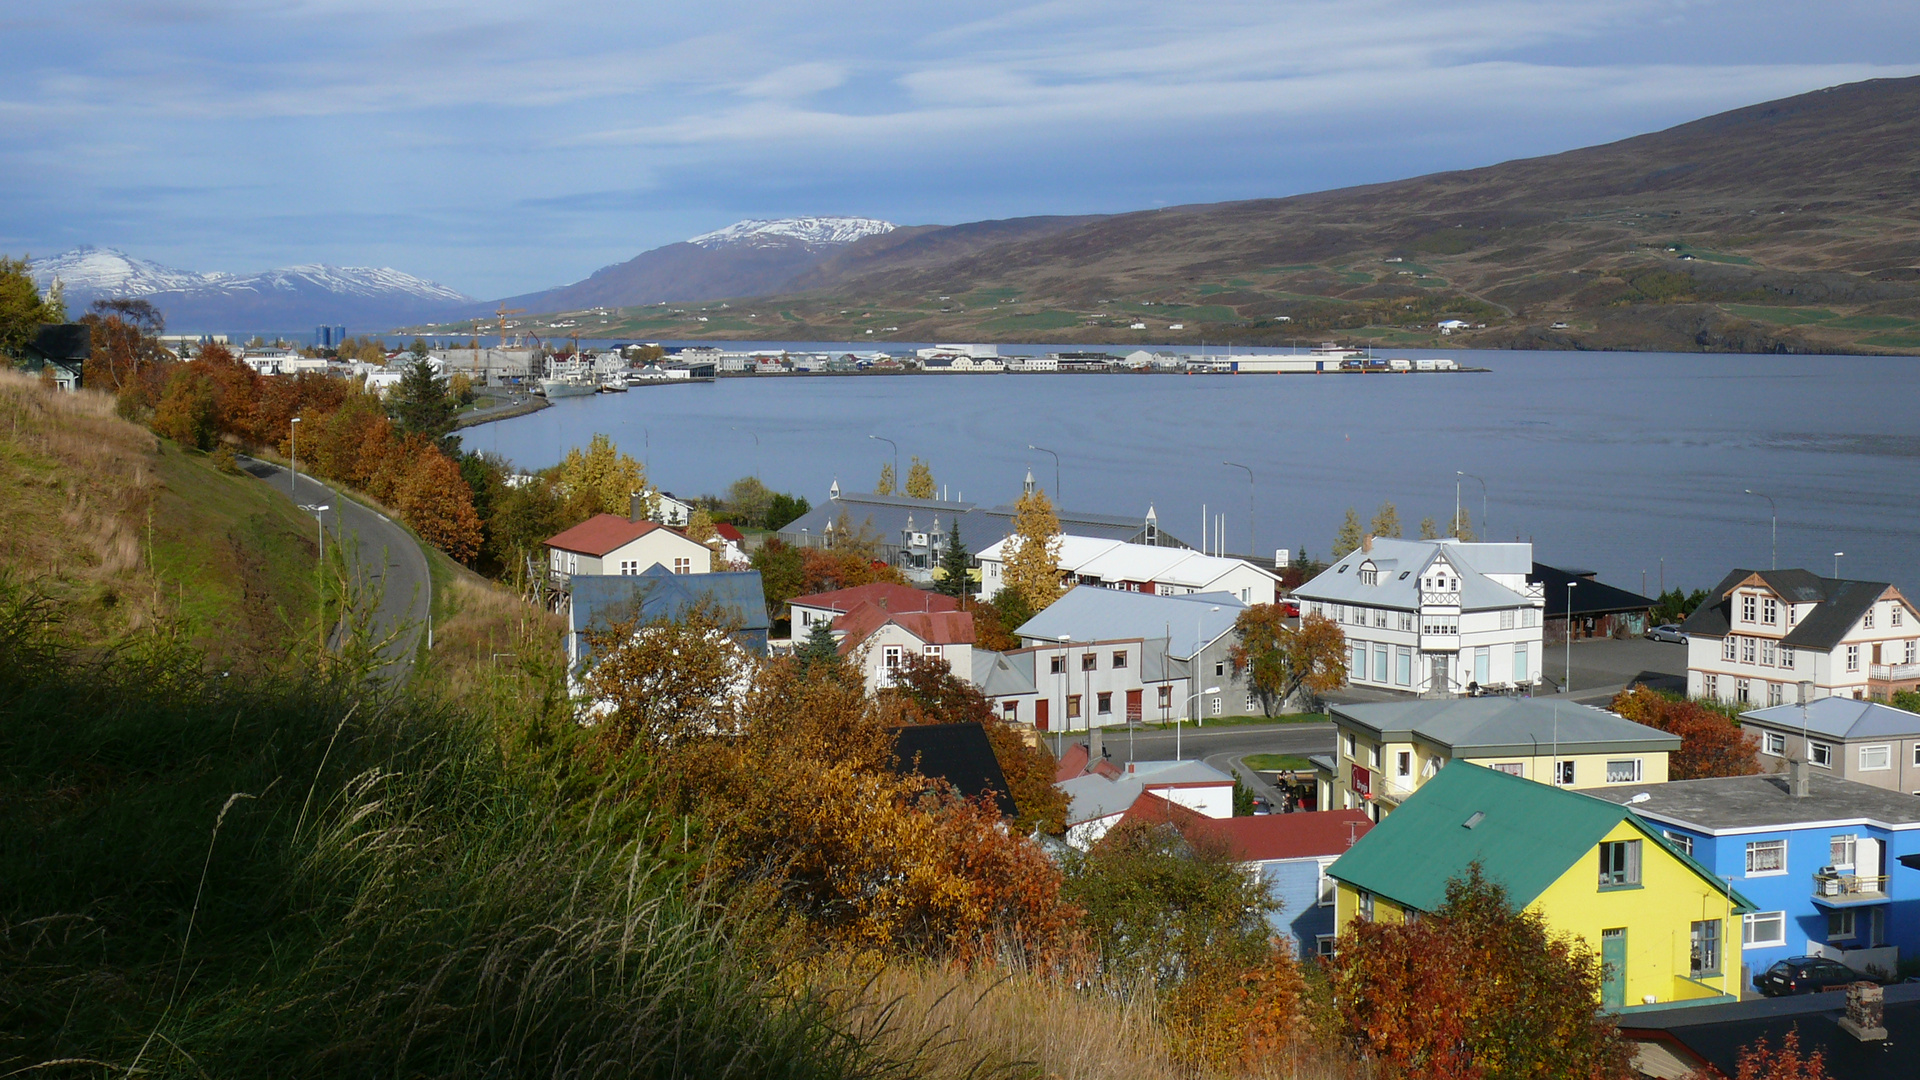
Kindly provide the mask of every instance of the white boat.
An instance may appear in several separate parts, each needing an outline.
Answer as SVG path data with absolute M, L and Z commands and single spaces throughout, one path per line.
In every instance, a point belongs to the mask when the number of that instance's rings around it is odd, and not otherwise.
M 541 379 L 538 386 L 538 391 L 550 400 L 562 398 L 591 395 L 597 393 L 600 388 L 596 382 L 571 375 Z
M 602 376 L 599 388 L 600 392 L 607 393 L 625 393 L 628 389 L 628 382 L 626 376 L 623 372 L 613 371 Z

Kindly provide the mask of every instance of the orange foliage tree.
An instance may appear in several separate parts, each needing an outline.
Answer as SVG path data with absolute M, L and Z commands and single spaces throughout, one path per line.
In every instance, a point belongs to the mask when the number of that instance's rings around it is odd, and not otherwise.
M 899 721 L 914 724 L 978 723 L 984 728 L 1017 807 L 1015 826 L 1024 833 L 1037 828 L 1054 836 L 1064 832 L 1068 800 L 1054 782 L 1058 762 L 1042 740 L 1029 745 L 1019 730 L 1006 723 L 973 683 L 954 674 L 946 661 L 908 653 L 895 676 L 895 685 L 882 695 L 900 706 Z
M 473 506 L 471 492 L 457 467 L 434 446 L 423 443 L 414 448 L 411 463 L 393 495 L 397 507 L 405 521 L 425 540 L 459 561 L 470 563 L 478 553 L 482 536 L 481 524 Z
M 807 548 L 803 553 L 799 596 L 881 582 L 904 584 L 904 579 L 897 570 L 876 559 L 869 553 L 860 550 Z
M 1754 735 L 1742 731 L 1730 717 L 1704 704 L 1671 697 L 1639 685 L 1617 694 L 1610 707 L 1625 718 L 1680 736 L 1683 744 L 1669 759 L 1669 776 L 1676 781 L 1711 777 L 1751 775 L 1761 772 L 1757 759 L 1758 742 Z
M 205 373 L 191 364 L 173 366 L 166 388 L 157 405 L 151 425 L 155 432 L 183 446 L 204 451 L 212 449 L 217 435 L 219 415 L 215 384 Z
M 1790 1030 L 1783 1036 L 1779 1050 L 1771 1049 L 1764 1035 L 1752 1045 L 1740 1048 L 1736 1057 L 1736 1075 L 1732 1080 L 1834 1080 L 1825 1066 L 1824 1053 L 1818 1049 L 1802 1054 L 1797 1030 Z M 1723 1074 L 1709 1066 L 1694 1072 L 1688 1080 L 1726 1080 Z

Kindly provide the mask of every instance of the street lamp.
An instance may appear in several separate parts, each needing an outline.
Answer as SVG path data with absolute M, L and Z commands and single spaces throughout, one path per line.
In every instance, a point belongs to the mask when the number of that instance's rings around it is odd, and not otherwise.
M 290 495 L 297 495 L 297 427 L 293 426 L 301 422 L 302 417 L 293 417 L 290 421 L 290 452 L 291 464 Z
M 899 474 L 898 447 L 894 440 L 888 438 L 870 434 L 868 439 L 887 442 L 892 447 L 895 485 L 903 485 L 903 479 Z
M 1459 506 L 1459 477 L 1476 479 L 1481 485 L 1483 490 L 1483 503 L 1481 529 L 1481 541 L 1491 541 L 1487 521 L 1487 486 L 1485 480 L 1477 475 L 1456 471 L 1456 522 L 1458 518 Z
M 1223 466 L 1239 468 L 1247 472 L 1249 480 L 1249 529 L 1250 543 L 1248 555 L 1250 559 L 1257 553 L 1258 549 L 1256 545 L 1254 516 L 1255 508 L 1255 481 L 1252 469 L 1247 465 L 1231 462 L 1223 462 Z
M 1777 507 L 1774 500 L 1771 496 L 1748 489 L 1744 489 L 1744 493 L 1766 499 L 1769 503 L 1772 528 L 1772 554 L 1770 569 L 1777 569 Z
M 310 504 L 301 504 L 299 508 L 315 515 L 319 539 L 319 559 L 324 564 L 324 530 L 322 515 L 327 511 L 331 509 L 330 504 L 322 504 L 317 506 Z
M 1565 679 L 1562 689 L 1562 693 L 1570 693 L 1571 687 L 1571 668 L 1573 636 L 1572 605 L 1573 591 L 1577 584 L 1577 580 L 1571 580 L 1567 582 L 1566 605 L 1564 611 L 1566 627 L 1566 668 Z
M 1193 678 L 1197 681 L 1199 677 L 1199 667 L 1205 645 L 1203 623 L 1204 615 L 1196 615 L 1196 639 L 1192 662 L 1193 668 Z M 1204 726 L 1203 717 L 1196 713 L 1196 727 Z M 1208 610 L 1215 614 L 1221 610 L 1218 605 L 1212 605 Z M 1208 693 L 1216 693 L 1217 689 Z
M 1221 687 L 1214 686 L 1188 696 L 1188 702 L 1195 705 L 1196 719 L 1198 715 L 1197 700 L 1203 696 L 1211 696 L 1221 692 Z M 1176 760 L 1182 760 L 1181 742 L 1182 724 L 1185 717 L 1176 717 Z
M 1834 565 L 1833 577 L 1837 579 L 1838 575 L 1839 560 L 1844 556 L 1844 552 L 1837 551 L 1833 553 Z
M 1061 505 L 1062 494 L 1060 488 L 1060 462 L 1059 455 L 1055 451 L 1028 443 L 1028 449 L 1048 453 L 1053 457 L 1056 468 L 1056 484 L 1053 493 L 1053 497 L 1057 506 Z

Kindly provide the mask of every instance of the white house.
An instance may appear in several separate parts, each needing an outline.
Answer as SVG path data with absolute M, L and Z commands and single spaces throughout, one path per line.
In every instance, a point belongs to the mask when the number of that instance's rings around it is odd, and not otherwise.
M 1201 593 L 1229 593 L 1245 605 L 1274 603 L 1280 585 L 1277 575 L 1243 560 L 1209 555 L 1186 548 L 1129 543 L 1110 539 L 1067 535 L 1060 537 L 1059 565 L 1067 582 L 1159 595 L 1181 595 Z M 978 552 L 983 599 L 991 600 L 1005 585 L 1006 563 L 1021 543 L 1017 536 L 1001 540 Z M 1151 525 L 1158 520 L 1150 508 L 1147 520 Z
M 870 601 L 837 618 L 832 626 L 840 639 L 839 652 L 854 659 L 871 691 L 893 686 L 907 655 L 918 655 L 930 662 L 943 662 L 963 679 L 972 679 L 974 630 L 971 612 L 890 611 Z
M 1294 591 L 1303 615 L 1322 614 L 1340 625 L 1349 643 L 1349 681 L 1355 685 L 1432 696 L 1460 695 L 1473 687 L 1494 688 L 1537 685 L 1542 671 L 1544 601 L 1541 586 L 1526 579 L 1532 568 L 1531 543 L 1469 543 L 1453 539 L 1407 540 L 1367 537 L 1363 545 Z
M 795 640 L 804 639 L 817 622 L 831 626 L 842 616 L 864 605 L 872 605 L 886 611 L 931 613 L 958 612 L 960 602 L 946 595 L 888 582 L 877 582 L 860 586 L 793 597 L 789 602 L 789 619 Z
M 637 576 L 656 564 L 677 574 L 706 574 L 712 571 L 713 553 L 705 546 L 665 526 L 651 521 L 635 521 L 612 514 L 600 514 L 547 540 L 549 578 L 563 586 L 575 575 Z
M 1682 625 L 1688 639 L 1688 694 L 1692 696 L 1761 707 L 1799 702 L 1798 683 L 1811 682 L 1811 697 L 1884 698 L 1895 691 L 1920 688 L 1920 613 L 1896 588 L 1886 583 L 1821 577 L 1806 570 L 1751 571 L 1738 568 L 1727 575 Z
M 1148 792 L 1213 819 L 1232 818 L 1233 777 L 1199 761 L 1136 761 L 1117 766 L 1104 759 L 1085 771 L 1058 781 L 1055 785 L 1069 797 L 1066 841 L 1080 851 L 1089 848 L 1122 819 L 1143 793 Z M 1062 764 L 1065 772 L 1075 764 L 1086 766 L 1085 747 L 1076 746 Z
M 1077 586 L 1015 631 L 1024 646 L 1004 656 L 1030 674 L 1033 687 L 1031 723 L 1038 730 L 1081 730 L 1116 725 L 1247 714 L 1257 709 L 1231 659 L 1234 623 L 1245 606 L 1225 593 L 1170 596 Z
M 655 489 L 649 496 L 653 503 L 652 519 L 662 524 L 679 527 L 687 525 L 695 508 L 691 504 L 677 498 L 670 493 Z

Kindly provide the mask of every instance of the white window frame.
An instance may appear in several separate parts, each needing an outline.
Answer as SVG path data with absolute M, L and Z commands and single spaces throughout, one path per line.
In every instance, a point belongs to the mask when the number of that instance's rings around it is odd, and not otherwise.
M 1371 923 L 1376 919 L 1374 896 L 1369 890 L 1359 890 L 1357 900 L 1357 916 L 1363 921 Z
M 1757 621 L 1756 613 L 1758 602 L 1758 597 L 1750 593 L 1742 593 L 1741 598 L 1741 621 L 1750 624 Z
M 1856 940 L 1858 936 L 1858 921 L 1855 917 L 1855 909 L 1847 908 L 1831 909 L 1827 912 L 1828 928 L 1826 939 L 1829 943 Z M 1842 929 L 1836 931 L 1834 927 L 1837 919 Z
M 1780 947 L 1786 945 L 1786 916 L 1784 910 L 1765 912 L 1755 912 L 1744 915 L 1742 928 L 1743 948 L 1749 949 Z M 1764 939 L 1755 938 L 1756 926 L 1767 924 L 1775 935 Z
M 1317 956 L 1330 959 L 1336 955 L 1336 936 L 1331 934 L 1316 935 L 1315 944 Z
M 1493 770 L 1517 777 L 1525 778 L 1525 762 L 1507 762 L 1505 763 L 1497 763 L 1492 766 Z
M 1772 839 L 1747 842 L 1745 850 L 1745 861 L 1746 871 L 1744 876 L 1748 878 L 1782 876 L 1788 874 L 1788 845 L 1785 839 Z M 1754 869 L 1757 855 L 1771 854 L 1777 852 L 1779 865 L 1775 868 Z M 1763 858 L 1762 863 L 1772 860 Z
M 1334 859 L 1322 859 L 1318 861 L 1317 907 L 1331 907 L 1336 903 L 1338 890 L 1337 881 L 1327 873 Z
M 1610 760 L 1606 762 L 1605 778 L 1607 783 L 1640 783 L 1642 775 L 1642 758 Z M 1628 773 L 1624 777 L 1618 773 Z M 1624 769 L 1618 769 L 1622 766 L 1628 767 Z
M 882 658 L 883 669 L 889 672 L 897 671 L 901 665 L 903 657 L 903 652 L 901 646 L 895 645 L 888 645 L 883 647 Z
M 1217 717 L 1222 715 L 1223 706 L 1222 697 L 1217 695 L 1211 698 L 1211 714 Z
M 1892 768 L 1892 744 L 1871 744 L 1858 747 L 1858 766 L 1860 771 L 1886 771 Z M 1869 763 L 1877 759 L 1877 764 Z
M 1814 740 L 1808 740 L 1807 747 L 1808 760 L 1812 764 L 1819 767 L 1831 769 L 1832 765 L 1832 744 Z
M 1572 786 L 1576 783 L 1577 771 L 1577 761 L 1573 759 L 1564 759 L 1556 762 L 1554 774 L 1555 783 L 1560 786 Z
M 1785 754 L 1786 738 L 1783 733 L 1775 732 L 1763 732 L 1762 752 L 1770 756 L 1781 756 Z M 1920 761 L 1920 744 L 1916 744 L 1916 759 Z
M 1778 624 L 1778 601 L 1770 597 L 1764 599 L 1762 605 L 1762 623 L 1770 626 Z
M 1781 645 L 1778 654 L 1778 666 L 1784 668 L 1791 669 L 1796 666 L 1797 657 L 1796 650 L 1792 647 Z
M 1863 615 L 1862 624 L 1862 628 L 1870 630 L 1875 628 L 1875 608 L 1869 607 Z
M 1731 662 L 1737 660 L 1738 640 L 1736 636 L 1730 634 L 1723 638 L 1722 659 Z
M 1860 646 L 1856 644 L 1846 646 L 1846 670 L 1850 672 L 1856 672 L 1860 670 Z
M 943 645 L 937 644 L 925 644 L 922 648 L 922 655 L 926 657 L 939 657 L 943 656 L 944 649 Z
M 1831 834 L 1829 854 L 1830 864 L 1836 870 L 1852 870 L 1856 864 L 1858 839 L 1857 833 Z M 1836 856 L 1836 852 L 1843 853 L 1844 859 Z
M 1412 767 L 1413 755 L 1411 751 L 1397 751 L 1396 756 L 1396 775 L 1402 778 L 1411 777 L 1413 772 Z
M 1693 837 L 1687 834 L 1669 830 L 1662 830 L 1663 837 L 1670 845 L 1691 857 L 1693 850 Z

